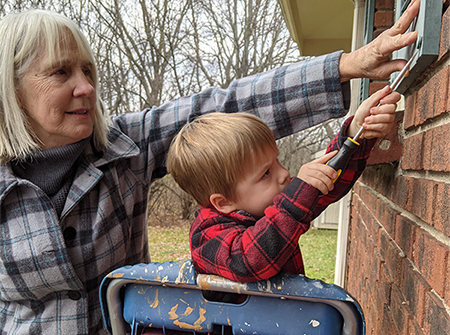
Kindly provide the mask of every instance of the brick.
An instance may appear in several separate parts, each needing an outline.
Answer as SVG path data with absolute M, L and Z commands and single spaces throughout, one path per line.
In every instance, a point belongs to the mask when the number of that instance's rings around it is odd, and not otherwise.
M 399 331 L 395 323 L 391 308 L 390 307 L 386 305 L 384 309 L 384 311 L 382 321 L 383 330 L 382 334 L 384 335 L 389 334 L 399 334 Z
M 367 232 L 368 230 L 368 238 L 370 238 L 364 242 L 367 242 L 372 243 L 371 245 L 375 247 L 379 245 L 379 237 L 381 233 L 381 225 L 371 213 L 369 213 L 367 217 L 368 219 L 366 222 Z
M 372 243 L 373 246 L 378 245 L 379 234 L 381 229 L 381 225 L 376 219 L 374 215 L 364 205 L 361 200 L 357 200 L 354 205 L 357 206 L 359 216 L 365 224 L 365 228 L 369 234 L 366 237 L 365 235 L 363 243 Z M 376 197 L 369 197 L 370 201 L 378 203 L 380 202 L 374 198 Z
M 417 216 L 426 222 L 431 224 L 433 211 L 434 182 L 429 180 L 414 178 L 410 178 L 409 181 L 408 195 L 408 199 L 406 204 L 405 209 Z
M 401 250 L 396 246 L 391 238 L 384 234 L 380 234 L 380 254 L 382 259 L 385 263 L 388 271 L 390 275 L 393 278 L 394 282 L 398 284 L 402 275 L 402 263 Z
M 444 297 L 445 281 L 446 270 L 448 259 L 449 247 L 445 245 L 423 229 L 418 229 L 416 241 L 414 242 L 415 264 L 429 285 L 436 291 L 439 296 Z
M 449 86 L 449 66 L 446 66 L 427 81 L 424 86 L 419 89 L 416 102 L 415 100 L 415 111 L 417 112 L 418 122 L 420 124 L 433 117 L 437 116 L 446 112 Z
M 394 284 L 392 288 L 391 301 L 390 306 L 395 324 L 397 329 L 400 330 L 398 334 L 402 334 L 406 335 L 408 324 L 408 318 L 409 314 L 408 309 L 406 305 L 406 302 L 401 291 L 398 286 Z
M 368 314 L 367 313 L 371 304 L 370 301 L 370 297 L 369 295 L 371 291 L 367 289 L 366 280 L 366 278 L 364 278 L 360 280 L 361 284 L 361 288 L 360 293 L 359 300 L 364 312 L 364 314 Z
M 429 170 L 441 172 L 450 172 L 450 123 L 442 126 L 436 127 L 429 131 L 427 131 L 431 133 L 431 138 L 425 136 L 425 141 L 430 141 L 429 143 L 425 143 L 430 149 L 430 154 L 429 165 L 424 166 Z
M 431 154 L 434 143 L 433 142 L 433 130 L 429 130 L 423 133 L 422 153 L 421 153 L 423 165 L 424 170 L 430 170 L 432 165 L 432 159 Z
M 375 191 L 388 197 L 393 191 L 393 186 L 398 166 L 398 162 L 393 162 L 389 164 L 379 164 L 366 167 L 360 180 Z
M 416 103 L 418 92 L 416 91 L 406 98 L 405 103 L 404 119 L 403 126 L 405 130 L 407 130 L 411 128 L 417 124 L 416 121 L 416 112 L 415 114 L 416 107 Z
M 374 147 L 371 153 L 367 162 L 367 165 L 372 165 L 376 164 L 389 163 L 400 160 L 402 153 L 402 145 L 399 140 L 399 128 L 401 123 L 403 119 L 403 112 L 397 112 L 395 115 L 395 119 L 394 124 L 389 133 L 383 138 L 379 140 Z
M 374 304 L 374 310 L 370 311 L 370 313 L 374 313 L 379 324 L 383 322 L 384 314 L 384 309 L 390 304 L 391 298 L 391 291 L 393 283 L 393 280 L 389 273 L 387 269 L 386 264 L 382 263 L 380 268 L 379 275 L 379 280 L 377 280 L 375 285 L 375 289 L 372 293 L 371 298 Z
M 383 226 L 391 237 L 395 237 L 395 229 L 396 217 L 401 213 L 397 211 L 396 211 L 385 202 L 380 200 L 379 202 L 378 200 L 378 206 L 376 214 L 376 216 L 378 220 Z
M 389 27 L 393 25 L 394 18 L 393 20 L 394 15 L 392 11 L 379 11 L 374 13 L 374 26 L 377 27 Z
M 377 308 L 372 301 L 366 310 L 365 312 L 364 310 L 364 314 L 366 325 L 366 334 L 376 334 L 378 331 L 378 326 L 380 322 L 379 313 L 377 313 Z
M 434 208 L 433 219 L 434 227 L 445 234 L 450 237 L 450 201 L 449 203 L 450 195 L 450 184 L 444 183 L 437 183 L 437 187 L 436 194 L 434 201 Z
M 383 315 L 384 305 L 380 310 L 375 303 L 375 301 L 373 301 L 366 307 L 368 307 L 364 312 L 364 314 L 366 322 L 366 330 L 370 333 L 375 334 L 379 334 L 381 331 L 382 313 Z
M 445 291 L 444 300 L 448 307 L 449 305 L 450 307 L 450 257 L 449 257 L 447 262 L 447 266 L 445 278 Z
M 374 82 L 371 82 L 369 85 L 369 96 L 370 96 L 374 93 L 383 88 L 387 85 L 388 85 L 388 81 L 378 81 Z
M 346 287 L 350 293 L 354 296 L 359 300 L 361 295 L 361 280 L 355 280 L 355 278 L 359 278 L 361 271 L 362 262 L 359 261 L 359 255 L 361 255 L 361 251 L 360 249 L 362 245 L 359 238 L 360 234 L 361 224 L 359 219 L 354 208 L 352 208 L 352 217 L 349 228 L 350 229 L 349 234 L 350 237 L 348 245 L 348 253 L 349 255 L 347 259 L 347 282 Z
M 360 222 L 361 222 L 359 231 L 358 240 L 360 241 L 359 246 L 359 250 L 364 256 L 367 252 L 367 248 L 370 247 L 374 240 L 370 238 L 370 234 L 368 232 L 364 223 L 365 222 L 366 222 L 363 217 L 359 217 L 361 218 Z
M 413 242 L 416 237 L 416 229 L 418 229 L 416 223 L 412 221 L 406 217 L 402 215 L 396 216 L 395 229 L 395 238 L 394 236 L 395 241 L 401 249 L 409 259 L 413 260 Z
M 435 293 L 431 291 L 426 293 L 426 309 L 425 320 L 423 328 L 425 334 L 433 335 L 437 335 L 450 334 L 450 316 L 441 300 L 439 298 Z
M 431 287 L 426 281 L 421 274 L 412 267 L 413 266 L 405 262 L 404 266 L 403 275 L 401 286 L 401 289 L 405 298 L 406 303 L 410 311 L 410 314 L 413 315 L 420 326 L 423 326 L 425 311 L 425 296 L 427 292 L 431 291 Z
M 378 200 L 376 196 L 367 188 L 365 187 L 361 187 L 359 195 L 362 201 L 368 208 L 370 212 L 376 212 L 377 204 L 378 206 Z
M 384 262 L 380 265 L 380 269 L 378 273 L 378 278 L 376 288 L 376 300 L 378 300 L 380 305 L 387 305 L 390 303 L 392 286 L 394 281 L 388 269 L 386 264 Z
M 368 309 L 367 307 L 371 305 L 373 298 L 373 294 L 375 290 L 375 283 L 370 280 L 370 276 L 366 276 L 364 279 L 364 290 L 363 301 L 365 301 L 364 305 L 366 310 Z
M 375 4 L 375 8 L 376 10 L 380 10 L 385 9 L 383 10 L 390 9 L 392 10 L 394 7 L 394 0 L 376 0 Z
M 423 156 L 424 150 L 423 148 L 424 144 L 424 133 L 420 133 L 404 140 L 403 145 L 402 162 L 401 166 L 403 170 L 423 170 L 424 168 Z
M 422 329 L 417 322 L 414 317 L 410 316 L 408 322 L 408 328 L 407 335 L 424 335 Z
M 450 48 L 450 10 L 447 8 L 442 17 L 440 43 L 438 61 L 447 55 Z M 443 3 L 447 2 L 450 2 L 447 0 Z
M 409 191 L 409 182 L 411 178 L 404 177 L 402 176 L 398 176 L 398 177 L 394 179 L 392 189 L 393 191 L 391 197 L 390 195 L 390 200 L 391 200 L 395 203 L 402 208 L 406 208 L 407 203 L 410 192 Z
M 367 247 L 365 255 L 360 255 L 360 257 L 359 261 L 363 260 L 362 272 L 361 276 L 366 279 L 366 285 L 370 285 L 371 287 L 375 287 L 375 282 L 378 275 L 378 263 L 376 257 L 374 257 L 375 251 L 374 253 L 374 248 Z M 373 294 L 373 290 L 371 290 L 369 294 Z
M 354 186 L 353 189 L 354 193 L 358 194 L 359 193 L 361 188 L 362 188 L 360 183 L 357 181 Z

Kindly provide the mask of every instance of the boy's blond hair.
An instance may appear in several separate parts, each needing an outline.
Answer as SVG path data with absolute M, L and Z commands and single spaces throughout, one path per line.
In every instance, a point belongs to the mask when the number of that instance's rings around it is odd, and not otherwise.
M 210 195 L 218 193 L 230 200 L 234 200 L 234 193 L 236 184 L 244 173 L 250 170 L 256 157 L 267 150 L 278 150 L 272 131 L 262 120 L 252 114 L 244 113 L 220 113 L 216 112 L 198 117 L 192 122 L 185 125 L 173 140 L 168 155 L 167 165 L 168 171 L 184 191 L 193 196 L 200 206 L 210 206 Z

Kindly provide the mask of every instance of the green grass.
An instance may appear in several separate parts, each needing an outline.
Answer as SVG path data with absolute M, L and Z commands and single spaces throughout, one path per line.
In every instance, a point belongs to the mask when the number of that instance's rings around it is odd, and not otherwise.
M 334 283 L 337 240 L 337 230 L 311 229 L 301 237 L 299 242 L 303 257 L 305 266 L 305 273 L 307 277 L 320 279 L 328 283 Z
M 149 226 L 148 232 L 149 238 L 149 250 L 152 262 L 158 262 L 173 261 L 186 260 L 190 259 L 189 240 L 189 225 L 182 226 L 169 227 L 159 226 Z
M 300 238 L 300 247 L 302 251 L 305 267 L 306 276 L 310 278 L 315 278 L 320 279 L 328 283 L 334 283 L 334 271 L 336 254 L 337 234 L 337 230 L 317 230 L 311 229 Z M 165 227 L 149 226 L 149 246 L 151 258 L 153 262 L 177 261 L 190 259 L 189 244 L 189 225 L 185 225 L 174 227 Z

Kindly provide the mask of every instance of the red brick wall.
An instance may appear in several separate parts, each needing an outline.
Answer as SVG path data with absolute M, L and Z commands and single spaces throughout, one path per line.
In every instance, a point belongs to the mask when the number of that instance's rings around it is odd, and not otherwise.
M 440 54 L 437 60 L 406 95 L 405 110 L 397 113 L 396 126 L 372 153 L 367 169 L 355 186 L 353 191 L 347 262 L 346 288 L 358 299 L 364 311 L 367 329 L 366 334 L 438 335 L 450 334 L 450 109 L 450 11 L 445 0 L 442 21 Z M 377 0 L 376 31 L 383 30 L 392 17 L 393 1 Z M 371 83 L 372 91 L 385 83 Z

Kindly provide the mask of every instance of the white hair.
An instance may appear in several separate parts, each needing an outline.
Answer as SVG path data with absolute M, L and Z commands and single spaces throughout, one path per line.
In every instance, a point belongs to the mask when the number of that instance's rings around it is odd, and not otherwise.
M 98 75 L 93 53 L 87 40 L 74 22 L 62 15 L 50 11 L 40 10 L 31 10 L 25 12 L 7 15 L 0 22 L 0 40 L 2 44 L 0 52 L 0 162 L 4 163 L 14 159 L 24 159 L 32 152 L 39 149 L 39 141 L 28 122 L 25 114 L 20 105 L 18 91 L 25 73 L 34 62 L 44 55 L 49 57 L 51 62 L 59 61 L 61 48 L 69 40 L 74 40 L 80 52 L 86 60 L 92 63 L 92 77 L 96 91 L 96 103 L 93 136 L 94 145 L 98 151 L 104 149 L 108 143 L 107 136 L 109 124 L 107 113 L 99 96 L 98 83 Z

